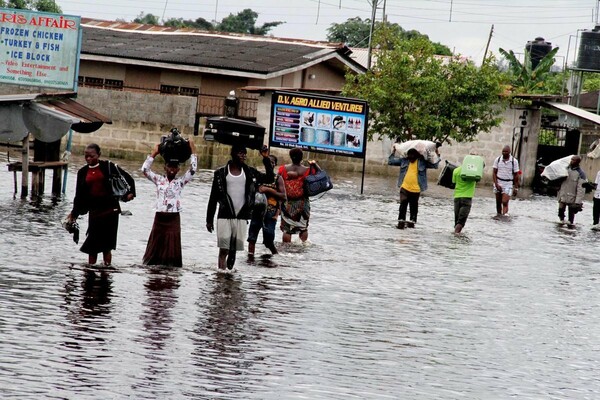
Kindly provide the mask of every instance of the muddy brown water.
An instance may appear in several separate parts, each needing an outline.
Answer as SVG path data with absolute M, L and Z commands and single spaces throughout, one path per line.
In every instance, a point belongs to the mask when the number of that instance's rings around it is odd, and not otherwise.
M 450 190 L 433 185 L 422 199 L 417 229 L 395 230 L 398 205 L 394 178 L 367 177 L 363 196 L 358 175 L 334 176 L 335 189 L 313 203 L 309 244 L 292 243 L 272 257 L 257 243 L 258 256 L 252 263 L 241 253 L 233 274 L 216 273 L 216 236 L 205 231 L 205 215 L 212 171 L 201 171 L 183 193 L 182 229 L 184 267 L 178 270 L 140 266 L 152 222 L 153 185 L 141 176 L 138 163 L 121 162 L 129 171 L 135 170 L 138 198 L 122 207 L 133 215 L 121 217 L 118 246 L 113 256 L 114 268 L 105 272 L 85 266 L 86 257 L 60 225 L 71 206 L 76 170 L 84 161 L 77 157 L 69 172 L 66 198 L 54 202 L 48 194 L 38 202 L 13 198 L 13 175 L 3 168 L 0 172 L 0 391 L 6 399 L 398 399 L 590 399 L 599 398 L 600 326 L 597 243 L 600 236 L 591 230 L 591 203 L 587 201 L 573 231 L 556 226 L 556 199 L 536 196 L 511 202 L 511 220 L 493 221 L 494 205 L 489 186 L 478 188 L 464 236 L 455 237 L 452 232 L 453 213 Z M 84 232 L 88 219 L 79 220 Z

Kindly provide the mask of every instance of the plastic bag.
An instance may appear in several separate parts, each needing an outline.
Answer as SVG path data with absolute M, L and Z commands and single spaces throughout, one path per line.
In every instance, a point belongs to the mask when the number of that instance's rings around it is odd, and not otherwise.
M 587 157 L 593 159 L 600 157 L 600 139 L 596 139 L 590 146 L 590 152 L 587 153 Z
M 544 168 L 544 170 L 541 174 L 541 176 L 551 181 L 567 177 L 568 173 L 568 168 L 571 159 L 574 155 L 570 155 L 557 160 L 552 162 Z

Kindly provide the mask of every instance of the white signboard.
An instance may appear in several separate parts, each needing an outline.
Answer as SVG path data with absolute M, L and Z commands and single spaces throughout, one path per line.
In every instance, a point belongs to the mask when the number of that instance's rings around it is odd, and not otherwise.
M 24 10 L 0 8 L 0 83 L 76 90 L 81 40 L 80 17 Z

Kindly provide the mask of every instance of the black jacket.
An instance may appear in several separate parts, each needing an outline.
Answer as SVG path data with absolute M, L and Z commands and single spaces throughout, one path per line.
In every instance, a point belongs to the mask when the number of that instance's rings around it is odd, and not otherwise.
M 228 167 L 231 162 L 215 171 L 209 200 L 207 209 L 206 222 L 213 225 L 217 204 L 219 204 L 218 219 L 250 219 L 257 185 L 267 183 L 273 183 L 275 175 L 269 157 L 263 157 L 263 163 L 266 173 L 263 173 L 254 168 L 243 164 L 242 168 L 245 174 L 246 179 L 245 186 L 245 201 L 243 206 L 236 216 L 232 201 L 227 192 L 226 178 L 228 171 Z
M 101 198 L 93 198 L 90 194 L 88 185 L 86 183 L 86 178 L 89 168 L 88 164 L 79 169 L 77 174 L 76 191 L 71 214 L 73 218 L 86 214 L 88 211 L 96 209 L 116 208 L 120 210 L 119 201 L 111 195 Z M 117 165 L 107 160 L 99 160 L 99 167 L 104 177 L 104 182 L 107 193 L 111 193 L 111 187 L 109 179 L 109 162 L 111 171 L 118 169 L 130 186 L 130 191 L 135 197 L 136 193 L 135 188 L 135 181 L 128 173 Z

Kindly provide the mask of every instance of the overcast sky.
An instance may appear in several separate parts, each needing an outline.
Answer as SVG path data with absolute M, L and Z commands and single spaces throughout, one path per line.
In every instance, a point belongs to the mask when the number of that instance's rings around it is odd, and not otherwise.
M 498 55 L 498 48 L 510 49 L 521 54 L 527 42 L 540 36 L 560 48 L 556 64 L 573 63 L 576 52 L 576 43 L 579 30 L 592 29 L 597 21 L 596 12 L 599 0 L 371 0 L 379 3 L 377 19 L 382 19 L 384 1 L 388 20 L 397 23 L 405 29 L 415 29 L 429 36 L 431 40 L 440 42 L 456 52 L 471 58 L 477 63 L 481 62 L 492 25 L 495 25 L 489 49 Z M 259 14 L 257 25 L 271 21 L 286 22 L 271 31 L 274 36 L 318 40 L 325 40 L 328 27 L 333 23 L 342 23 L 351 17 L 371 18 L 372 5 L 366 0 L 143 0 L 55 0 L 66 14 L 110 20 L 123 19 L 131 21 L 142 12 L 152 14 L 165 19 L 173 18 L 218 20 L 249 7 Z

